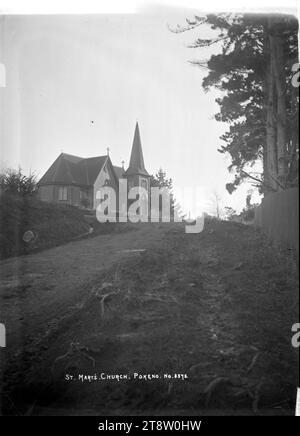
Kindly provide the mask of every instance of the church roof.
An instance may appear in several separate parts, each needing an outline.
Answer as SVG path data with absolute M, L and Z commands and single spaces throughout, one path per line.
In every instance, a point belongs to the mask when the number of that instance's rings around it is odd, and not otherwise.
M 83 158 L 71 155 L 62 152 L 59 157 L 55 161 L 44 175 L 39 182 L 40 185 L 55 184 L 64 184 L 83 185 L 90 186 L 94 184 L 98 175 L 109 156 L 101 156 L 89 158 Z M 122 176 L 121 172 L 122 168 L 118 167 L 114 167 L 115 172 L 118 179 Z
M 118 179 L 122 178 L 125 172 L 124 168 L 122 167 L 117 166 L 113 166 L 114 168 L 115 173 Z
M 136 123 L 135 131 L 134 136 L 129 166 L 125 173 L 125 175 L 137 175 L 135 174 L 141 175 L 150 176 L 145 168 L 142 149 L 139 128 L 138 123 Z

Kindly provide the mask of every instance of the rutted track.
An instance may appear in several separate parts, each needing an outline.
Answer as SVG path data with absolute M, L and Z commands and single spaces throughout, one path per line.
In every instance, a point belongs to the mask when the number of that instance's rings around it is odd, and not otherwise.
M 294 389 L 297 384 L 297 355 L 290 345 L 290 327 L 297 317 L 295 301 L 297 291 L 296 275 L 274 253 L 273 249 L 252 228 L 234 223 L 207 223 L 202 234 L 185 234 L 181 225 L 140 226 L 136 232 L 81 241 L 40 254 L 48 259 L 47 265 L 40 263 L 40 273 L 45 276 L 32 278 L 53 284 L 52 268 L 55 263 L 58 269 L 56 287 L 46 290 L 40 306 L 38 289 L 31 284 L 28 306 L 36 304 L 37 316 L 25 331 L 21 354 L 10 360 L 10 366 L 6 371 L 11 399 L 21 413 L 48 414 L 64 413 L 71 414 L 118 414 L 203 413 L 210 414 L 222 409 L 224 413 L 253 413 L 292 414 Z M 102 372 L 113 374 L 154 373 L 179 373 L 188 375 L 187 380 L 165 380 L 149 381 L 129 380 L 114 382 L 110 380 L 99 383 L 69 383 L 64 378 L 66 371 L 72 374 Z M 23 270 L 25 274 L 39 274 L 36 265 L 40 261 L 33 257 Z M 95 253 L 101 244 L 104 251 L 95 259 Z M 75 343 L 75 351 L 70 350 L 70 343 Z M 8 405 L 6 413 L 14 413 Z M 35 335 L 27 335 L 31 328 Z M 13 298 L 8 298 L 7 303 L 13 303 Z M 145 248 L 148 250 L 128 252 Z

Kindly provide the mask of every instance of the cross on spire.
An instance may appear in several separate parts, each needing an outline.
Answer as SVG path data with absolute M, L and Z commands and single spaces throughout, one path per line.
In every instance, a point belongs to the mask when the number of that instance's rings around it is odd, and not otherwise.
M 133 142 L 130 159 L 129 166 L 126 172 L 126 175 L 136 175 L 136 174 L 140 175 L 149 176 L 149 175 L 145 168 L 142 150 L 140 135 L 138 123 L 137 121 L 136 123 Z
M 124 168 L 125 161 L 123 160 L 121 162 L 123 170 Z
M 107 156 L 109 156 L 109 153 L 110 149 L 111 148 L 107 147 Z

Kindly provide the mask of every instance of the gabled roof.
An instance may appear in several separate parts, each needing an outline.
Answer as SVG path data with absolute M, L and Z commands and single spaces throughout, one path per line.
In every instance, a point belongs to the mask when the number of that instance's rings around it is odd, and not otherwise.
M 118 179 L 122 178 L 123 174 L 124 176 L 125 171 L 123 167 L 113 166 L 115 173 Z
M 84 175 L 85 173 L 86 180 L 86 184 L 89 185 L 93 185 L 96 180 L 99 173 L 104 165 L 106 161 L 110 157 L 106 156 L 97 156 L 99 157 L 95 157 L 84 159 L 80 162 L 78 166 L 81 167 L 81 170 Z
M 59 156 L 40 180 L 38 185 L 57 184 L 89 185 L 88 186 L 93 185 L 104 164 L 109 157 L 107 156 L 100 156 L 86 159 L 76 156 L 70 155 L 62 152 Z
M 135 131 L 134 136 L 129 166 L 125 173 L 125 175 L 141 175 L 150 176 L 145 168 L 142 149 L 139 128 L 138 123 L 136 123 Z

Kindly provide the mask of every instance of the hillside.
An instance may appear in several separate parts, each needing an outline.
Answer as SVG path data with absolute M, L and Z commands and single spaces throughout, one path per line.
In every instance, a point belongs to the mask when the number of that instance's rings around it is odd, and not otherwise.
M 3 413 L 25 415 L 87 414 L 94 415 L 168 414 L 183 415 L 235 414 L 258 415 L 294 415 L 296 387 L 299 383 L 297 350 L 291 346 L 291 327 L 298 318 L 298 276 L 292 257 L 276 251 L 263 235 L 252 227 L 232 222 L 206 220 L 203 233 L 186 235 L 182 224 L 135 224 L 134 231 L 80 240 L 36 254 L 0 262 L 2 322 L 8 327 L 3 373 Z M 122 380 L 102 379 L 100 374 L 128 376 Z M 134 375 L 155 375 L 155 379 L 142 379 Z M 86 379 L 96 374 L 99 379 Z
M 42 248 L 59 245 L 70 240 L 75 237 L 88 232 L 90 226 L 86 220 L 82 211 L 74 207 L 69 206 L 43 202 L 37 199 L 30 197 L 22 197 L 3 194 L 0 198 L 0 258 L 4 258 L 30 252 Z

